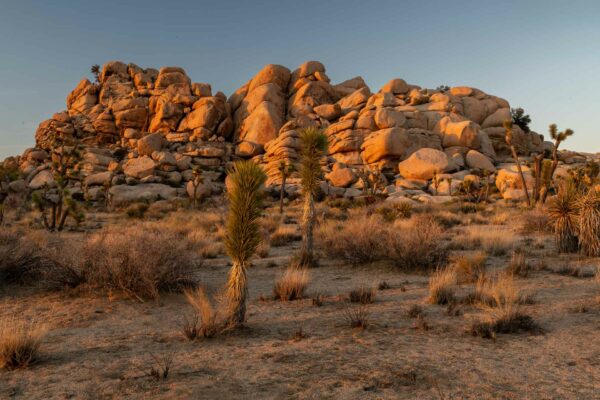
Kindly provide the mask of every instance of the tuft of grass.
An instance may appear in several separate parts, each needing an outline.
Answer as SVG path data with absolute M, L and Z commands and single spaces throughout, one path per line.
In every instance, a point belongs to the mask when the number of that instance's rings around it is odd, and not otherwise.
M 193 290 L 189 289 L 183 292 L 189 304 L 193 306 L 195 311 L 193 318 L 189 320 L 185 317 L 182 327 L 182 331 L 185 337 L 192 341 L 199 338 L 213 338 L 223 330 L 223 323 L 217 310 L 210 301 L 206 293 L 201 286 Z
M 126 208 L 125 212 L 126 214 L 129 218 L 142 219 L 144 218 L 150 206 L 146 203 L 133 203 Z
M 308 269 L 302 268 L 288 267 L 281 277 L 276 281 L 273 290 L 275 299 L 286 301 L 291 301 L 299 299 L 302 299 L 310 281 L 310 277 Z
M 361 287 L 354 289 L 349 292 L 349 298 L 350 302 L 354 303 L 369 304 L 374 302 L 375 298 L 375 291 L 371 288 L 369 288 L 362 286 Z
M 506 272 L 514 276 L 527 277 L 532 269 L 530 264 L 527 262 L 525 253 L 521 251 L 513 251 L 512 253 L 511 260 Z
M 451 268 L 446 268 L 442 269 L 437 269 L 431 276 L 429 280 L 429 294 L 428 301 L 432 304 L 444 305 L 453 302 L 455 298 L 455 287 L 457 280 L 456 272 Z
M 455 260 L 453 264 L 457 277 L 458 283 L 472 283 L 476 282 L 481 278 L 486 276 L 486 269 L 487 255 L 485 252 L 481 251 L 473 254 L 459 257 Z
M 386 290 L 391 289 L 391 285 L 386 281 L 381 281 L 378 285 L 378 290 Z
M 424 314 L 424 311 L 423 307 L 418 304 L 413 304 L 407 311 L 407 316 L 410 318 L 416 318 Z
M 150 369 L 147 373 L 147 375 L 156 381 L 166 380 L 168 378 L 169 374 L 172 369 L 174 361 L 174 353 L 170 353 L 164 355 L 160 357 L 152 355 L 154 362 Z
M 568 263 L 563 266 L 555 270 L 553 270 L 556 274 L 578 278 L 593 278 L 597 274 L 593 271 L 587 270 L 579 266 Z
M 361 305 L 355 308 L 347 308 L 345 312 L 345 318 L 348 324 L 351 328 L 360 329 L 366 329 L 370 324 L 370 313 L 366 305 Z
M 317 295 L 313 296 L 312 301 L 313 306 L 320 307 L 323 305 L 325 296 L 321 294 L 315 294 Z
M 24 368 L 38 360 L 41 341 L 47 331 L 44 326 L 34 322 L 29 322 L 19 319 L 15 315 L 10 317 L 5 317 L 0 320 L 0 369 L 14 370 Z
M 538 208 L 537 208 L 523 212 L 520 216 L 520 221 L 521 225 L 520 229 L 522 234 L 541 233 L 548 233 L 552 231 L 552 228 L 549 216 L 546 212 Z
M 384 251 L 387 256 L 397 267 L 410 270 L 422 271 L 426 271 L 438 268 L 446 264 L 448 257 L 448 248 L 444 241 L 445 235 L 443 229 L 435 220 L 426 216 L 418 216 L 404 221 L 400 220 L 392 227 L 392 231 L 388 234 L 384 243 Z
M 514 247 L 516 240 L 516 236 L 512 230 L 499 227 L 500 226 L 474 225 L 465 228 L 463 233 L 454 238 L 454 243 L 455 247 L 465 249 L 482 249 L 487 253 L 494 256 L 501 256 L 505 254 Z

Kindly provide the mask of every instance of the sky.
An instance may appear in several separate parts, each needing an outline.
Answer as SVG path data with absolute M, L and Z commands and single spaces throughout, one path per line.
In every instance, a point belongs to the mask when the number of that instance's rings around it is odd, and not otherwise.
M 0 0 L 0 158 L 20 153 L 34 144 L 34 135 L 39 122 L 66 108 L 65 98 L 83 77 L 91 78 L 90 66 L 112 60 L 132 62 L 144 67 L 182 66 L 194 82 L 206 82 L 228 95 L 247 81 L 266 64 L 275 63 L 293 69 L 307 60 L 321 60 L 334 84 L 360 74 L 374 92 L 393 77 L 424 87 L 467 85 L 507 99 L 513 107 L 522 106 L 531 117 L 533 130 L 547 135 L 548 124 L 557 123 L 560 129 L 571 128 L 576 132 L 564 145 L 568 149 L 592 152 L 600 151 L 600 126 L 594 118 L 600 111 L 600 0 L 543 1 L 469 1 L 355 1 L 351 0 L 255 1 L 174 1 Z

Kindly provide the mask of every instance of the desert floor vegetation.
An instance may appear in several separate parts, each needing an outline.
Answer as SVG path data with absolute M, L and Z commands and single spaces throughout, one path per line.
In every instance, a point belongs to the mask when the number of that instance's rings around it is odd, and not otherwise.
M 19 225 L 0 230 L 0 309 L 2 358 L 11 362 L 0 369 L 0 397 L 45 398 L 83 397 L 96 398 L 225 398 L 232 393 L 242 398 L 341 398 L 355 399 L 402 398 L 439 398 L 439 390 L 450 398 L 511 398 L 525 392 L 536 398 L 594 398 L 600 376 L 595 362 L 600 346 L 594 339 L 600 314 L 600 279 L 596 274 L 598 258 L 558 253 L 554 232 L 539 228 L 523 229 L 521 209 L 499 205 L 480 207 L 467 214 L 447 206 L 413 206 L 409 215 L 384 213 L 377 205 L 353 205 L 344 210 L 321 202 L 315 204 L 315 251 L 320 264 L 308 271 L 290 267 L 301 246 L 300 238 L 303 207 L 302 199 L 287 203 L 283 215 L 279 214 L 277 201 L 267 205 L 255 228 L 263 240 L 247 267 L 246 321 L 242 330 L 228 327 L 228 308 L 224 293 L 231 264 L 224 247 L 226 208 L 219 206 L 202 210 L 174 209 L 157 218 L 146 216 L 132 219 L 97 213 L 82 230 L 51 233 Z

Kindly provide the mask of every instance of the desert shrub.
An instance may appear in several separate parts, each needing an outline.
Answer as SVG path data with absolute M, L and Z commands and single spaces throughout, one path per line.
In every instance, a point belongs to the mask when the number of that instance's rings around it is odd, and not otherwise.
M 146 203 L 134 203 L 130 205 L 129 205 L 125 210 L 126 215 L 130 218 L 134 218 L 141 219 L 145 217 L 145 215 L 149 208 L 149 205 Z
M 445 210 L 439 210 L 437 211 L 433 211 L 429 214 L 429 218 L 439 225 L 445 229 L 449 229 L 455 226 L 461 225 L 463 221 L 461 217 L 455 213 Z
M 487 254 L 484 252 L 476 252 L 476 253 L 459 257 L 455 260 L 453 264 L 457 277 L 458 282 L 462 283 L 467 282 L 477 282 L 480 278 L 485 276 L 486 270 Z
M 39 353 L 39 348 L 46 331 L 44 326 L 34 322 L 28 322 L 13 316 L 9 317 L 3 317 L 0 321 L 0 369 L 12 370 L 26 367 L 37 360 Z
M 380 281 L 378 285 L 378 290 L 384 290 L 391 289 L 391 285 L 386 281 Z
M 294 241 L 297 241 L 301 239 L 301 236 L 296 226 L 288 224 L 282 224 L 277 227 L 275 231 L 271 234 L 270 239 L 270 245 L 276 247 L 283 246 Z
M 479 249 L 481 248 L 491 255 L 500 256 L 505 254 L 514 247 L 516 240 L 515 234 L 509 229 L 505 229 L 495 226 L 487 226 L 476 225 L 465 227 L 463 231 L 454 238 L 454 246 L 463 249 Z
M 260 258 L 265 258 L 269 256 L 270 250 L 270 244 L 265 240 L 263 240 L 259 245 L 257 248 L 256 253 Z
M 350 302 L 354 303 L 369 304 L 374 302 L 375 298 L 375 291 L 371 288 L 369 288 L 362 286 L 361 287 L 354 289 L 349 292 L 349 298 Z
M 169 374 L 173 367 L 174 361 L 174 353 L 169 353 L 159 356 L 152 355 L 153 360 L 153 364 L 150 368 L 146 375 L 156 381 L 165 380 L 168 378 Z
M 310 279 L 309 271 L 305 268 L 301 268 L 289 267 L 275 283 L 273 291 L 274 293 L 274 298 L 283 301 L 291 301 L 303 298 Z
M 552 271 L 556 273 L 556 274 L 578 278 L 591 278 L 597 275 L 596 274 L 595 271 L 587 270 L 579 266 L 568 263 Z
M 431 276 L 429 280 L 429 294 L 428 301 L 433 304 L 437 304 L 441 305 L 448 304 L 454 301 L 455 297 L 455 286 L 457 282 L 456 273 L 452 268 L 437 269 Z
M 526 234 L 531 233 L 548 233 L 552 231 L 549 217 L 547 213 L 538 208 L 534 208 L 536 209 L 529 210 L 522 213 L 520 217 L 521 227 L 521 232 Z
M 182 331 L 189 340 L 194 340 L 198 338 L 213 338 L 223 329 L 224 323 L 217 308 L 214 307 L 203 288 L 199 287 L 195 289 L 188 289 L 184 291 L 185 296 L 188 302 L 194 307 L 195 312 L 192 320 L 184 319 Z
M 582 196 L 578 202 L 579 214 L 578 224 L 579 228 L 579 241 L 580 251 L 587 256 L 596 256 L 600 255 L 600 193 L 593 189 L 591 189 L 588 193 Z
M 424 311 L 423 307 L 418 304 L 413 304 L 407 311 L 406 313 L 409 318 L 416 318 L 423 315 Z
M 397 267 L 414 270 L 427 270 L 434 269 L 443 265 L 447 262 L 448 254 L 448 249 L 444 239 L 444 233 L 442 227 L 432 219 L 425 217 L 417 217 L 403 223 L 395 225 L 387 236 L 387 240 L 385 243 L 384 252 Z
M 388 222 L 392 222 L 399 218 L 410 218 L 413 212 L 413 206 L 408 202 L 401 202 L 390 205 L 384 205 L 373 208 L 373 212 L 381 216 L 384 220 Z
M 376 215 L 370 216 L 360 214 L 351 217 L 348 221 L 341 222 L 335 221 L 327 221 L 318 226 L 316 233 L 317 237 L 317 242 L 321 248 L 329 257 L 336 258 L 348 261 L 354 264 L 366 263 L 376 261 L 383 258 L 386 237 L 388 233 L 380 218 Z

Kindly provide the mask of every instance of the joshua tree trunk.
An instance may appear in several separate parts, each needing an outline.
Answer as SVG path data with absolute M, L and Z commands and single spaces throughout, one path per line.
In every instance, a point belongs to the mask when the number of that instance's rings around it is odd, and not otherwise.
M 240 326 L 245 322 L 246 308 L 246 302 L 248 294 L 246 266 L 244 263 L 234 261 L 230 271 L 227 285 L 226 294 L 228 301 L 228 314 L 230 319 L 229 322 L 230 326 Z
M 314 199 L 312 193 L 308 193 L 305 198 L 304 204 L 303 223 L 303 240 L 299 266 L 310 266 L 314 264 L 313 243 L 314 218 L 315 212 Z
M 284 197 L 286 181 L 286 177 L 285 174 L 282 178 L 282 184 L 280 190 L 280 200 L 279 211 L 281 215 L 283 212 L 284 201 Z
M 528 190 L 521 166 L 515 147 L 511 144 L 510 146 L 513 157 L 516 163 L 521 182 L 524 189 L 527 202 L 528 205 L 531 206 L 531 201 Z
M 544 157 L 543 153 L 534 157 L 534 169 L 535 177 L 533 193 L 533 202 L 537 204 L 540 200 L 541 186 L 542 162 Z

